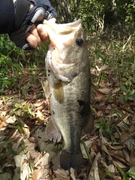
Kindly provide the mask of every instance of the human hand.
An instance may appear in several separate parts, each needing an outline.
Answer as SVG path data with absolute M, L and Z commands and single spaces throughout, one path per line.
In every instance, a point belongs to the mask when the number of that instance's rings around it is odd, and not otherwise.
M 37 26 L 33 24 L 29 32 L 27 33 L 26 38 L 27 41 L 31 47 L 35 48 L 39 46 L 48 39 L 48 33 L 47 33 L 44 25 L 42 24 L 38 24 Z M 53 18 L 48 21 L 51 21 L 55 23 L 56 20 L 57 19 Z
M 54 22 L 55 20 L 56 14 L 49 1 L 47 0 L 17 0 L 15 3 L 15 9 L 16 13 L 15 18 L 15 26 L 11 33 L 9 33 L 10 39 L 19 47 L 26 50 L 35 48 L 36 47 L 40 45 L 41 45 L 42 42 L 46 41 L 46 40 L 48 36 L 46 31 L 43 32 L 43 25 L 41 24 L 43 20 L 44 19 L 48 19 L 46 20 L 53 19 Z

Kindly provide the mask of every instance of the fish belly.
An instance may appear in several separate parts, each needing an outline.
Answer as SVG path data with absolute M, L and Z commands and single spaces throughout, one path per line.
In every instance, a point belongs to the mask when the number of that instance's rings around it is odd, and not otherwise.
M 61 133 L 63 137 L 64 141 L 64 147 L 61 153 L 60 160 L 60 164 L 62 168 L 66 170 L 71 168 L 69 167 L 76 168 L 81 168 L 83 164 L 83 158 L 80 147 L 80 142 L 82 130 L 85 125 L 86 125 L 89 118 L 90 112 L 90 77 L 89 70 L 86 66 L 85 72 L 82 72 L 77 76 L 70 82 L 69 83 L 61 82 L 55 83 L 50 77 L 50 83 L 52 84 L 52 88 L 50 88 L 50 92 L 51 96 L 50 98 L 51 116 L 52 121 Z

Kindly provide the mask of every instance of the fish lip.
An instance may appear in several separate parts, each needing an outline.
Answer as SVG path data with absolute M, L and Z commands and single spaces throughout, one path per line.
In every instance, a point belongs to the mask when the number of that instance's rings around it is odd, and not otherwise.
M 47 30 L 49 34 L 50 44 L 48 60 L 48 64 L 53 73 L 53 75 L 57 77 L 59 79 L 64 82 L 70 82 L 77 76 L 71 75 L 67 76 L 67 71 L 68 71 L 72 72 L 73 70 L 72 66 L 76 67 L 75 66 L 77 57 L 72 57 L 68 55 L 72 54 L 72 48 L 74 48 L 75 46 L 76 52 L 79 51 L 80 46 L 77 46 L 76 41 L 76 40 L 78 37 L 83 38 L 84 36 L 81 20 L 79 20 L 74 22 L 63 24 L 50 23 L 46 21 Z M 78 74 L 79 70 L 79 67 L 77 71 Z
M 51 41 L 49 47 L 49 48 L 52 53 L 54 51 L 56 47 L 55 46 Z
M 82 28 L 82 21 L 80 18 L 79 20 L 69 23 L 59 24 L 49 21 L 45 20 L 44 19 L 43 24 L 45 24 L 47 33 L 48 33 L 51 44 L 55 47 L 58 48 L 59 44 L 59 35 L 63 34 L 63 35 L 71 33 L 74 34 L 80 29 Z M 65 43 L 64 45 L 66 45 Z
M 77 26 L 83 22 L 81 21 L 83 20 L 79 19 L 73 22 L 68 23 L 58 24 L 57 25 L 61 26 L 65 26 L 68 27 L 69 26 L 75 28 L 73 27 Z M 56 24 L 56 23 L 50 21 L 44 20 L 43 23 L 44 24 L 48 25 L 52 24 Z

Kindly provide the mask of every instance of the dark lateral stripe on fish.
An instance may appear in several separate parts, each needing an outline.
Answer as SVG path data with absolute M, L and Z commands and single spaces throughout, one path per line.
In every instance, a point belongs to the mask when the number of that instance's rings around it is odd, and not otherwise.
M 61 81 L 58 82 L 60 83 L 55 83 L 54 86 L 54 94 L 55 98 L 60 104 L 64 102 L 64 93 Z

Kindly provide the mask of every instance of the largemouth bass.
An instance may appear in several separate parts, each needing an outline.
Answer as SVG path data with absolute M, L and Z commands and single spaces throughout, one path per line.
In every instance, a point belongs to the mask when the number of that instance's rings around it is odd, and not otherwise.
M 64 140 L 64 147 L 61 153 L 60 158 L 60 167 L 68 171 L 71 167 L 77 169 L 83 167 L 83 157 L 80 146 L 80 142 L 82 131 L 85 127 L 90 134 L 93 128 L 93 120 L 91 119 L 90 102 L 90 91 L 91 87 L 90 70 L 90 62 L 88 57 L 88 53 L 83 29 L 81 24 L 81 20 L 78 21 L 70 23 L 64 24 L 60 24 L 52 23 L 48 21 L 44 21 L 51 43 L 45 60 L 47 77 L 49 85 L 50 99 L 51 119 L 46 129 L 47 134 L 50 140 L 52 140 L 55 142 L 60 141 L 60 132 Z M 87 127 L 89 123 L 89 128 Z

